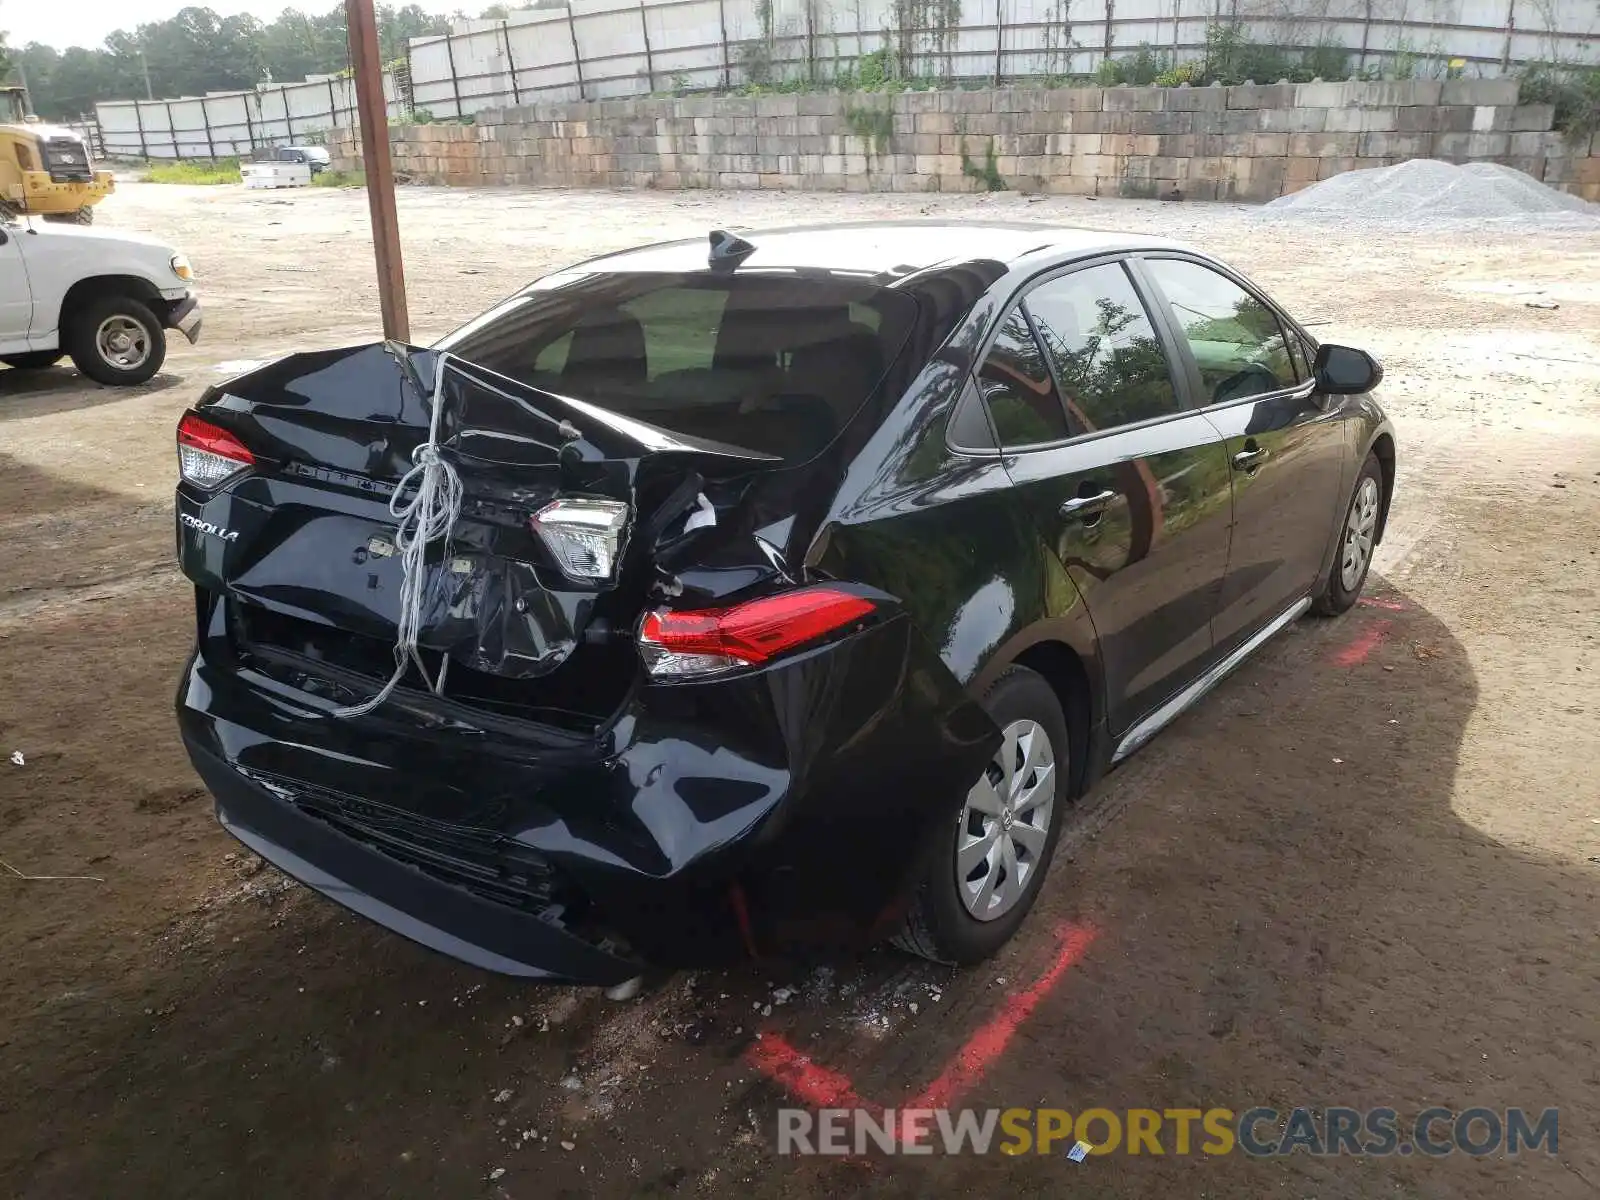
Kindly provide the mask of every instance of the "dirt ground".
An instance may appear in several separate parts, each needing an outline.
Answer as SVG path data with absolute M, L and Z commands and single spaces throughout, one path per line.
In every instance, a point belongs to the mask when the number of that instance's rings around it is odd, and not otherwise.
M 434 337 L 534 275 L 587 254 L 720 226 L 897 216 L 995 217 L 1174 233 L 1231 259 L 1329 338 L 1378 352 L 1401 448 L 1397 499 L 1366 604 L 1337 622 L 1300 622 L 1101 786 L 1081 817 L 1021 938 L 986 967 L 958 974 L 885 951 L 845 962 L 781 963 L 663 978 L 638 1002 L 518 984 L 463 968 L 350 917 L 253 860 L 221 832 L 179 746 L 169 706 L 193 621 L 188 594 L 172 563 L 173 426 L 181 410 L 242 361 L 375 338 L 376 306 L 364 194 L 321 190 L 282 195 L 127 184 L 100 210 L 107 224 L 159 233 L 191 255 L 204 285 L 205 337 L 141 390 L 100 390 L 69 370 L 0 374 L 0 859 L 23 873 L 100 878 L 0 883 L 0 1195 L 29 1197 L 800 1195 L 804 1194 L 1356 1197 L 1580 1197 L 1600 1192 L 1600 787 L 1600 538 L 1600 235 L 1381 237 L 1255 222 L 1243 208 L 1081 200 L 404 190 L 400 202 L 415 337 Z M 748 1064 L 759 1033 L 779 1035 L 884 1104 L 916 1091 L 1050 961 L 1063 922 L 1096 936 L 961 1098 L 975 1107 L 1226 1107 L 1561 1108 L 1559 1152 L 1482 1159 L 1142 1156 L 784 1159 L 774 1152 L 782 1087 Z

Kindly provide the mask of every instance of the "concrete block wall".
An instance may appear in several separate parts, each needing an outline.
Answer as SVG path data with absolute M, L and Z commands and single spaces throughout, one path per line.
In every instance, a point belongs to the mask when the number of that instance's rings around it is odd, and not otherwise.
M 625 99 L 484 110 L 475 124 L 395 127 L 390 132 L 397 173 L 413 182 L 470 185 L 971 192 L 1001 181 L 1013 191 L 1153 198 L 1178 192 L 1187 199 L 1263 202 L 1344 171 L 1420 158 L 1507 163 L 1554 187 L 1600 202 L 1600 136 L 1573 145 L 1553 130 L 1550 105 L 1520 104 L 1516 80 L 1248 84 L 1231 87 L 1030 89 Z M 359 167 L 359 142 L 352 131 L 339 130 L 331 140 L 337 167 Z

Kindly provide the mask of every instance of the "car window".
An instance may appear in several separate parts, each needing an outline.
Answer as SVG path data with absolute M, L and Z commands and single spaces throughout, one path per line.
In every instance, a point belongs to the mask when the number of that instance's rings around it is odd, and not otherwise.
M 722 289 L 663 289 L 647 293 L 621 306 L 622 311 L 641 322 L 645 338 L 647 379 L 656 380 L 675 371 L 710 370 L 714 365 L 717 343 L 728 296 Z
M 804 461 L 826 446 L 863 405 L 901 353 L 918 314 L 916 299 L 857 276 L 803 277 L 784 272 L 595 272 L 574 279 L 571 275 L 531 287 L 440 341 L 438 346 L 523 383 L 586 401 L 672 432 L 731 444 L 794 462 Z
M 978 383 L 1002 447 L 1012 449 L 1057 441 L 1069 436 L 1067 422 L 1044 355 L 1019 304 L 1011 309 L 1001 324 L 998 334 L 980 369 Z
M 1148 259 L 1144 265 L 1165 296 L 1197 362 L 1204 387 L 1203 403 L 1221 403 L 1292 387 L 1296 381 L 1282 329 L 1275 315 L 1262 302 L 1221 274 L 1201 264 L 1181 260 Z
M 1030 292 L 1025 301 L 1056 370 L 1075 432 L 1094 432 L 1180 412 L 1167 357 L 1147 313 L 1124 268 L 1119 263 L 1084 269 L 1048 282 Z
M 1290 332 L 1287 341 L 1292 365 L 1296 378 L 1302 382 L 1310 378 L 1309 361 L 1304 342 L 1297 336 Z

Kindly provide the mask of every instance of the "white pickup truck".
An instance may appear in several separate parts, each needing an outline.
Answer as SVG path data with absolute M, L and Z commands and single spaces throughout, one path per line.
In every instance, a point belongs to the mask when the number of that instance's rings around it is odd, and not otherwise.
M 0 362 L 18 370 L 46 368 L 68 354 L 82 374 L 103 384 L 124 385 L 146 382 L 160 369 L 166 354 L 166 329 L 178 329 L 193 344 L 199 337 L 201 317 L 191 266 L 182 254 L 154 239 L 135 234 L 0 216 Z

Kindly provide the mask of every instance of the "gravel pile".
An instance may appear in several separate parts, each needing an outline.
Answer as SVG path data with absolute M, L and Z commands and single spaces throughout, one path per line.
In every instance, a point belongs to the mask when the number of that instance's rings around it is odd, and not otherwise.
M 1514 168 L 1494 163 L 1453 164 L 1421 158 L 1388 167 L 1345 172 L 1268 203 L 1259 213 L 1270 219 L 1377 223 L 1421 230 L 1455 227 L 1554 229 L 1600 227 L 1600 206 L 1547 186 Z

